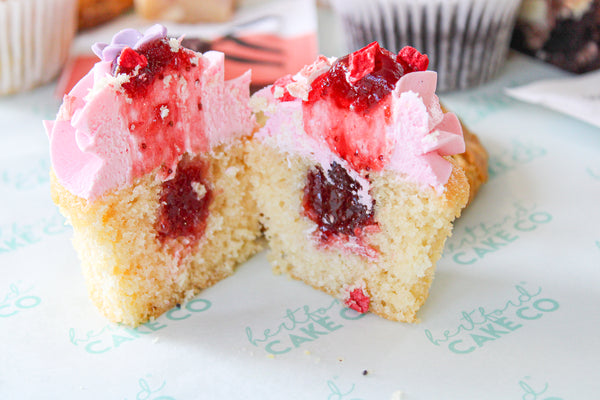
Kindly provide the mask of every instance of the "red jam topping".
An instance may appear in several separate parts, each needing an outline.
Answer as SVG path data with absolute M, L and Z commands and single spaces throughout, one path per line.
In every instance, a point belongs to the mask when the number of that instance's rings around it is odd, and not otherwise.
M 191 57 L 189 52 L 185 51 L 172 51 L 171 47 L 167 39 L 158 39 L 144 44 L 139 49 L 135 50 L 129 48 L 125 48 L 117 60 L 115 74 L 124 73 L 130 75 L 130 81 L 121 84 L 128 96 L 133 98 L 146 96 L 149 88 L 157 78 L 162 79 L 166 69 L 177 70 L 181 68 L 188 70 L 192 68 Z
M 212 199 L 212 193 L 205 182 L 206 166 L 199 158 L 189 160 L 185 155 L 178 165 L 174 178 L 163 183 L 160 198 L 159 214 L 155 227 L 159 239 L 163 242 L 167 239 L 172 239 L 184 237 L 195 243 L 199 240 L 205 231 L 209 205 Z
M 306 215 L 318 225 L 321 240 L 326 242 L 336 236 L 343 235 L 360 237 L 366 227 L 375 225 L 373 212 L 374 200 L 369 207 L 359 202 L 359 195 L 360 185 L 347 172 L 340 164 L 334 163 L 326 175 L 319 165 L 308 172 L 306 184 L 304 190 L 303 206 Z
M 366 111 L 378 103 L 390 93 L 399 79 L 406 73 L 402 65 L 396 61 L 396 56 L 387 50 L 380 47 L 376 41 L 360 50 L 337 60 L 330 70 L 313 81 L 307 102 L 311 103 L 323 98 L 332 98 L 338 107 L 355 111 Z
M 349 298 L 345 301 L 345 305 L 350 308 L 360 313 L 365 313 L 368 311 L 370 303 L 370 297 L 366 296 L 361 288 L 357 288 L 349 293 Z
M 405 74 L 426 69 L 428 64 L 428 58 L 411 47 L 404 47 L 397 56 L 382 48 L 375 42 L 366 47 L 340 59 L 325 73 L 316 78 L 312 83 L 308 98 L 303 104 L 304 126 L 308 135 L 316 139 L 325 141 L 333 152 L 345 160 L 356 170 L 380 171 L 389 159 L 391 148 L 387 142 L 386 129 L 392 116 L 390 95 L 399 79 Z

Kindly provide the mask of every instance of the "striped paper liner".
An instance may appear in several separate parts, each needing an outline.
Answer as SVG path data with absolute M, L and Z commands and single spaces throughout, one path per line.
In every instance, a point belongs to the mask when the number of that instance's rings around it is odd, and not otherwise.
M 77 0 L 9 0 L 0 2 L 0 95 L 23 91 L 50 81 L 57 76 L 67 58 L 71 42 L 76 30 L 76 22 Z

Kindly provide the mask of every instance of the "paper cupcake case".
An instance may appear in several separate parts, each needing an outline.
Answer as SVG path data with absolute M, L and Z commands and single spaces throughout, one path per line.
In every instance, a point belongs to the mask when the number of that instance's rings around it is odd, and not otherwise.
M 409 44 L 430 57 L 430 69 L 438 72 L 438 90 L 445 91 L 476 86 L 489 80 L 496 74 L 506 58 L 520 0 L 487 1 L 483 0 L 457 1 L 396 1 L 384 0 L 364 1 L 332 0 L 332 4 L 339 15 L 346 37 L 346 43 L 350 51 L 359 48 L 375 40 L 393 52 L 397 52 L 403 47 Z
M 0 2 L 0 95 L 26 90 L 50 81 L 58 74 L 67 57 L 72 39 L 76 29 L 76 16 L 77 4 L 76 0 L 10 0 Z

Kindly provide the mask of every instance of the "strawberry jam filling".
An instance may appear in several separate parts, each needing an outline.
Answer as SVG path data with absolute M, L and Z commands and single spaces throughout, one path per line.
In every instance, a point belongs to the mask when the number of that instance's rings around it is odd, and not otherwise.
M 168 239 L 174 239 L 183 237 L 195 244 L 205 233 L 208 210 L 213 195 L 206 183 L 206 165 L 198 158 L 190 160 L 186 155 L 179 163 L 174 177 L 170 180 L 163 182 L 160 197 L 160 206 L 155 227 L 159 241 L 164 242 Z
M 307 173 L 307 182 L 304 189 L 303 207 L 306 216 L 317 224 L 319 239 L 326 244 L 332 242 L 341 237 L 361 237 L 366 227 L 376 227 L 373 214 L 374 200 L 371 200 L 371 204 L 367 205 L 361 203 L 359 193 L 361 187 L 347 172 L 344 168 L 335 162 L 326 174 L 319 165 Z

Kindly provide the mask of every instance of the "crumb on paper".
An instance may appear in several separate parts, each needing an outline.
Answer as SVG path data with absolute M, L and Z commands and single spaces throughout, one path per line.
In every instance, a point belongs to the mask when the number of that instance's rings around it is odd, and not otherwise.
M 184 295 L 184 304 L 195 297 L 195 294 L 193 289 L 189 289 L 191 290 L 186 291 Z
M 338 357 L 337 361 L 341 363 L 344 362 L 344 358 L 342 357 Z
M 402 400 L 404 395 L 403 391 L 399 390 L 398 390 L 392 393 L 392 395 L 391 400 Z
M 365 376 L 367 376 L 369 373 L 369 371 L 365 369 L 365 370 L 362 371 L 362 375 Z
M 310 355 L 312 353 L 308 350 L 304 350 L 304 354 L 306 355 Z

